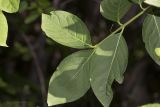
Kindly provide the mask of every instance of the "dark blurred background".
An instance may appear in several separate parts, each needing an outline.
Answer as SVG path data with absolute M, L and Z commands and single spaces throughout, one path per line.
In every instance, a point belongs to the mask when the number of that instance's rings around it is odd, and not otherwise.
M 99 12 L 100 0 L 21 0 L 21 3 L 19 12 L 15 14 L 10 14 L 4 13 L 7 17 L 9 26 L 9 34 L 7 43 L 10 47 L 8 48 L 0 47 L 0 107 L 46 107 L 46 96 L 48 85 L 49 80 L 54 71 L 62 59 L 77 50 L 66 47 L 59 44 L 47 38 L 41 29 L 41 13 L 43 12 L 47 13 L 52 10 L 58 9 L 67 11 L 72 13 L 76 15 L 82 19 L 87 25 L 90 31 L 92 38 L 93 43 L 96 44 L 108 35 L 118 27 L 117 24 L 103 18 Z M 143 16 L 128 26 L 125 30 L 124 35 L 128 45 L 129 51 L 129 61 L 127 69 L 125 75 L 124 83 L 121 85 L 115 82 L 113 85 L 114 97 L 112 102 L 111 107 L 136 107 L 147 103 L 160 102 L 160 68 L 150 57 L 147 53 L 144 47 L 142 40 L 142 25 L 144 17 Z M 65 104 L 56 106 L 54 107 L 102 107 L 90 89 L 85 96 L 79 100 L 72 103 Z M 125 22 L 141 10 L 137 5 L 133 5 L 129 12 L 122 21 Z

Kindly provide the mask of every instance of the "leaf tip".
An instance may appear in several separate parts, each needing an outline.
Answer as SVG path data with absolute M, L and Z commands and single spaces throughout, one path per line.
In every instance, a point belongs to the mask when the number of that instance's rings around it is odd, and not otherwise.
M 48 95 L 47 102 L 48 106 L 52 106 L 60 104 L 63 104 L 67 102 L 66 99 L 67 98 L 60 98 L 55 96 L 50 93 L 48 93 Z

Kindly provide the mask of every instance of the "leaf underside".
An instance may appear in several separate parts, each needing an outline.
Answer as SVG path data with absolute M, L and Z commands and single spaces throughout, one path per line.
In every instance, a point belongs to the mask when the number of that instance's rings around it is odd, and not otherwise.
M 145 0 L 144 3 L 157 7 L 160 7 L 160 0 Z
M 105 107 L 109 107 L 110 104 L 113 96 L 113 92 L 112 91 L 111 86 L 114 80 L 115 80 L 120 83 L 122 83 L 123 79 L 123 73 L 125 72 L 128 60 L 128 52 L 126 43 L 123 37 L 120 33 L 118 34 L 114 34 L 110 36 L 101 44 L 96 48 L 95 52 L 92 57 L 90 61 L 90 69 L 92 73 L 91 74 L 91 86 L 96 96 L 103 105 Z M 100 64 L 98 63 L 101 62 Z

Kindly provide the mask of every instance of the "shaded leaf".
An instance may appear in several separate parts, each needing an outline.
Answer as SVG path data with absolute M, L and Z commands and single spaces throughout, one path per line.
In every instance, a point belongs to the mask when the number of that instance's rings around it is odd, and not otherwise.
M 27 10 L 27 9 L 29 5 L 30 4 L 26 1 L 21 1 L 19 8 L 19 12 L 21 13 Z
M 29 16 L 26 17 L 25 22 L 27 24 L 29 24 L 33 22 L 37 19 L 38 19 L 38 18 L 40 15 L 40 13 L 36 11 L 34 11 L 30 13 Z
M 6 18 L 2 12 L 1 10 L 0 13 L 0 46 L 7 46 L 6 42 L 8 33 L 8 26 Z
M 87 62 L 90 55 L 91 55 L 91 51 L 87 50 L 83 51 L 80 51 L 73 54 L 69 56 L 62 61 L 58 67 L 56 71 L 51 78 L 49 86 L 48 97 L 48 104 L 49 106 L 54 105 L 61 104 L 74 101 L 78 99 L 84 95 L 88 90 L 90 88 L 89 75 L 89 71 L 88 73 L 86 62 Z
M 51 15 L 43 14 L 42 17 L 42 28 L 44 32 L 45 32 L 47 36 L 59 43 L 63 45 L 75 48 L 87 48 L 91 47 L 91 41 L 90 34 L 85 24 L 76 16 L 70 13 L 63 11 L 54 11 L 49 14 Z
M 129 9 L 131 5 L 131 3 L 127 0 L 102 0 L 100 10 L 101 14 L 106 18 L 112 21 L 118 22 L 119 23 L 122 17 L 126 14 Z
M 141 3 L 145 0 L 132 0 L 133 2 L 139 4 L 143 4 Z
M 145 44 L 145 46 L 149 54 L 156 63 L 160 65 L 160 58 L 159 54 L 160 42 L 160 17 L 155 16 L 153 15 L 149 15 L 149 13 L 145 19 L 143 26 L 143 40 Z
M 119 81 L 117 82 L 122 83 L 123 79 L 123 73 L 125 72 L 128 60 L 128 51 L 126 43 L 124 39 L 121 34 L 121 33 L 117 34 L 114 34 L 110 36 L 101 44 L 95 49 L 95 53 L 92 56 L 90 60 L 91 61 L 90 66 L 91 72 L 91 86 L 96 96 L 102 104 L 105 107 L 109 107 L 110 104 L 113 96 L 113 92 L 112 91 L 111 86 L 114 80 Z

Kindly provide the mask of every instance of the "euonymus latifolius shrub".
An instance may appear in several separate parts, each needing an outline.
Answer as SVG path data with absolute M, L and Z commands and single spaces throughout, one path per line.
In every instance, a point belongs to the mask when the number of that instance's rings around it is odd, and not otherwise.
M 20 0 L 0 0 L 0 46 L 5 46 L 6 47 L 7 46 L 6 42 L 8 33 L 8 26 L 6 18 L 4 14 L 3 15 L 3 11 L 9 13 L 14 13 L 18 11 L 19 7 Z
M 85 24 L 76 16 L 70 13 L 63 11 L 58 11 L 60 10 L 50 12 L 50 14 L 42 14 L 42 28 L 48 37 L 57 42 L 63 45 L 74 48 L 80 49 L 80 51 L 74 53 L 63 60 L 57 68 L 50 80 L 48 94 L 48 105 L 50 106 L 74 101 L 80 98 L 91 88 L 97 98 L 101 103 L 105 107 L 109 107 L 112 100 L 113 94 L 111 86 L 114 80 L 119 83 L 123 83 L 123 74 L 126 70 L 128 59 L 128 49 L 125 40 L 123 36 L 123 32 L 126 26 L 127 26 L 145 13 L 145 17 L 143 25 L 143 41 L 145 45 L 147 51 L 154 61 L 160 66 L 160 18 L 153 13 L 148 15 L 148 11 L 152 8 L 160 8 L 160 0 L 114 0 L 102 0 L 100 6 L 100 12 L 105 18 L 115 22 L 119 24 L 119 28 L 113 32 L 103 40 L 99 43 L 93 46 L 91 42 L 90 34 Z M 136 15 L 128 21 L 124 23 L 121 23 L 121 20 L 128 11 L 133 4 L 137 4 L 141 8 L 141 12 Z
M 48 96 L 48 105 L 50 106 L 75 101 L 81 97 L 91 88 L 97 97 L 104 107 L 109 107 L 112 100 L 113 94 L 111 87 L 114 80 L 120 83 L 124 82 L 123 81 L 123 74 L 126 70 L 128 59 L 128 51 L 127 46 L 125 40 L 123 36 L 123 32 L 126 26 L 127 26 L 145 13 L 145 17 L 143 27 L 143 39 L 146 48 L 149 54 L 156 63 L 160 66 L 160 17 L 157 16 L 157 13 L 148 14 L 147 10 L 149 10 L 155 7 L 160 8 L 160 0 L 103 0 L 101 1 L 100 10 L 101 14 L 106 18 L 119 24 L 119 28 L 113 32 L 103 40 L 99 43 L 93 46 L 91 42 L 90 34 L 85 24 L 76 16 L 70 13 L 63 11 L 53 11 L 49 14 L 42 14 L 42 28 L 46 35 L 55 41 L 63 45 L 74 48 L 80 49 L 80 51 L 74 53 L 63 60 L 57 68 L 57 69 L 51 78 L 49 85 Z M 19 0 L 0 0 L 0 46 L 7 46 L 6 42 L 8 27 L 6 19 L 2 11 L 10 13 L 16 12 L 19 7 Z M 141 12 L 136 15 L 128 21 L 124 23 L 121 23 L 121 20 L 131 7 L 133 3 L 137 4 L 141 8 Z M 142 4 L 147 4 L 147 6 L 143 7 Z M 151 106 L 151 105 L 145 107 Z

